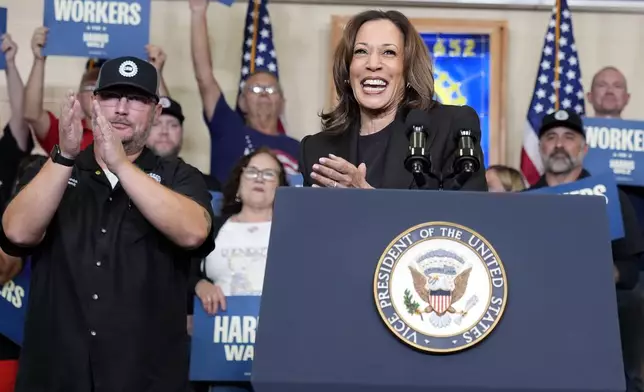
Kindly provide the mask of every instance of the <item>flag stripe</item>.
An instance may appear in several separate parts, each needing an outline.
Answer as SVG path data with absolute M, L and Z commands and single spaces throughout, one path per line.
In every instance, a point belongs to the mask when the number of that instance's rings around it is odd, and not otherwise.
M 548 24 L 531 102 L 527 112 L 526 123 L 524 130 L 521 158 L 521 170 L 529 184 L 534 184 L 543 173 L 543 166 L 539 152 L 538 131 L 543 117 L 559 109 L 573 110 L 580 115 L 584 115 L 585 107 L 579 60 L 574 38 L 571 14 L 566 0 L 557 0 Z

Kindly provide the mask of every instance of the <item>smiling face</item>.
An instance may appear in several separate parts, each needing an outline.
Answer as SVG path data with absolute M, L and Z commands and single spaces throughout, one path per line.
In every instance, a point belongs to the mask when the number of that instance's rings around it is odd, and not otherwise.
M 369 21 L 363 24 L 358 31 L 353 50 L 353 54 L 349 70 L 349 78 L 353 93 L 361 109 L 372 111 L 386 111 L 397 107 L 402 99 L 405 85 L 404 76 L 404 38 L 402 33 L 391 21 L 384 19 Z

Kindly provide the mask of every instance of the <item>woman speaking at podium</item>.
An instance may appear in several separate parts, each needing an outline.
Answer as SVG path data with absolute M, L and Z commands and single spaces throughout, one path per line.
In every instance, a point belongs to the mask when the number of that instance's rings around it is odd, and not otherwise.
M 433 68 L 427 47 L 408 19 L 401 12 L 369 10 L 354 16 L 345 27 L 343 36 L 335 51 L 333 69 L 333 78 L 338 98 L 337 105 L 329 112 L 321 114 L 322 132 L 304 137 L 301 143 L 300 169 L 306 186 L 315 186 L 344 188 L 451 189 L 487 191 L 480 140 L 480 125 L 477 113 L 470 107 L 444 105 L 434 100 L 434 85 Z

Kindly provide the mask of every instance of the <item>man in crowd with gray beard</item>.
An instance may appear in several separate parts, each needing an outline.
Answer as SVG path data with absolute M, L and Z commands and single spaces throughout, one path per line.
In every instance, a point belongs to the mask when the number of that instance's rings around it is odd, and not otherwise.
M 635 302 L 633 288 L 637 285 L 639 264 L 644 253 L 644 241 L 638 224 L 633 206 L 624 192 L 619 190 L 619 197 L 625 234 L 623 238 L 612 241 L 612 251 L 614 267 L 614 278 L 617 290 L 621 333 L 625 369 L 627 373 L 627 391 L 642 391 L 641 371 L 643 363 L 644 339 L 639 326 L 644 325 L 644 313 L 631 305 Z M 531 189 L 570 183 L 590 176 L 591 174 L 583 168 L 583 160 L 588 150 L 582 120 L 575 111 L 559 110 L 544 117 L 539 132 L 540 151 L 545 173 Z

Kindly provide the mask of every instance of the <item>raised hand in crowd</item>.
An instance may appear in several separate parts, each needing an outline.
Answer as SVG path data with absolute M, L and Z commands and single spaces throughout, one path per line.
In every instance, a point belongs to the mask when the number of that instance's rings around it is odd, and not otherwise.
M 5 73 L 7 82 L 7 86 L 11 115 L 9 122 L 9 129 L 16 142 L 17 145 L 22 152 L 26 153 L 33 148 L 33 144 L 30 138 L 31 137 L 29 128 L 24 118 L 24 85 L 15 62 L 15 58 L 18 50 L 18 46 L 13 40 L 10 34 L 4 34 L 2 37 L 2 44 L 1 49 L 5 56 L 6 62 L 6 68 Z M 19 162 L 13 162 L 16 166 Z
M 1 48 L 3 53 L 4 53 L 7 64 L 11 63 L 15 63 L 15 58 L 17 51 L 17 47 L 16 43 L 12 39 L 11 34 L 3 34 L 2 37 L 2 44 Z
M 202 278 L 197 284 L 195 288 L 195 292 L 199 299 L 200 299 L 204 309 L 208 314 L 213 315 L 220 309 L 224 311 L 226 310 L 226 299 L 221 288 L 218 286 Z
M 81 150 L 81 141 L 83 133 L 83 128 L 82 124 L 83 114 L 80 103 L 73 91 L 69 91 L 66 96 L 62 106 L 59 129 L 59 142 L 62 155 L 66 158 L 73 159 L 77 157 Z
M 42 60 L 46 58 L 42 54 L 42 48 L 46 45 L 48 29 L 47 27 L 38 27 L 34 32 L 31 42 L 31 46 L 35 59 Z
M 103 114 L 99 103 L 95 100 L 93 103 L 93 121 L 94 141 L 98 155 L 112 172 L 117 172 L 117 168 L 123 164 L 129 162 L 120 137 L 113 132 L 111 123 L 107 120 Z
M 170 96 L 169 90 L 167 86 L 163 77 L 163 69 L 167 58 L 166 54 L 162 48 L 158 46 L 150 44 L 146 46 L 146 51 L 148 55 L 148 61 L 157 69 L 160 78 L 159 91 L 159 96 Z
M 189 0 L 189 5 L 191 10 L 194 11 L 203 11 L 207 10 L 208 6 L 209 0 Z
M 160 72 L 162 71 L 165 64 L 166 59 L 166 55 L 162 48 L 158 46 L 152 45 L 147 45 L 146 48 L 147 53 L 149 62 Z

